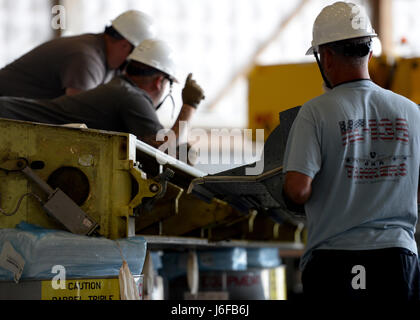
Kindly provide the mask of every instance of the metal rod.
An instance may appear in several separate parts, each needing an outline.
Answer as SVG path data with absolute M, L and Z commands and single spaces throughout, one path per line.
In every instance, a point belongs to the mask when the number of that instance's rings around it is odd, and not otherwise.
M 207 175 L 205 172 L 201 171 L 174 158 L 155 148 L 137 139 L 136 144 L 136 148 L 137 150 L 146 154 L 156 159 L 159 163 L 164 165 L 166 164 L 172 167 L 190 175 L 196 178 L 203 177 Z
M 243 240 L 234 240 L 218 241 L 214 242 L 207 239 L 200 238 L 184 237 L 143 235 L 139 234 L 146 240 L 149 250 L 150 248 L 161 247 L 176 246 L 184 248 L 189 247 L 195 248 L 196 247 L 237 247 L 260 248 L 272 247 L 281 250 L 303 250 L 305 244 L 287 241 L 265 241 Z
M 54 189 L 50 187 L 47 183 L 34 173 L 34 171 L 29 167 L 27 167 L 21 171 L 31 180 L 43 190 L 49 196 L 54 193 Z

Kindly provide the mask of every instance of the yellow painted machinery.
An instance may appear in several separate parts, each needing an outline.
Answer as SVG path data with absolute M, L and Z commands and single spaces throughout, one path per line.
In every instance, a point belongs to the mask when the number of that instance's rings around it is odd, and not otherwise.
M 74 233 L 90 235 L 97 234 L 113 239 L 125 237 L 136 234 L 153 235 L 181 236 L 202 228 L 247 219 L 247 215 L 242 214 L 227 203 L 217 199 L 206 201 L 184 192 L 192 179 L 206 174 L 170 157 L 139 141 L 133 135 L 95 130 L 63 127 L 19 121 L 0 119 L 0 228 L 13 228 L 22 221 L 52 229 L 66 229 Z M 159 160 L 167 159 L 167 165 L 161 165 Z
M 0 228 L 13 228 L 22 221 L 53 229 L 68 229 L 74 233 L 89 234 L 95 232 L 112 239 L 134 235 L 134 220 L 135 210 L 145 200 L 158 196 L 162 190 L 162 185 L 153 179 L 149 179 L 136 163 L 136 139 L 132 135 L 85 129 L 77 129 L 9 120 L 0 120 L 0 207 L 2 211 L 0 215 Z
M 404 96 L 418 104 L 420 104 L 420 58 L 411 58 L 407 59 L 397 59 L 392 67 L 392 72 L 389 79 L 389 89 Z
M 292 64 L 268 66 L 257 66 L 251 73 L 249 77 L 249 129 L 264 129 L 266 140 L 270 134 L 279 124 L 279 113 L 286 110 L 303 104 L 307 101 L 323 93 L 322 86 L 322 78 L 316 63 L 309 63 L 305 64 Z
M 203 238 L 210 239 L 202 230 L 215 226 L 229 224 L 235 221 L 240 221 L 248 219 L 249 213 L 240 211 L 233 207 L 228 203 L 219 199 L 212 199 L 204 198 L 199 195 L 188 194 L 187 190 L 192 180 L 206 175 L 205 173 L 174 159 L 139 141 L 137 143 L 138 150 L 136 159 L 142 163 L 142 168 L 150 174 L 154 175 L 158 174 L 164 169 L 173 171 L 175 176 L 167 183 L 165 194 L 158 200 L 154 202 L 153 207 L 143 209 L 136 221 L 136 233 L 143 235 L 176 236 L 194 235 Z

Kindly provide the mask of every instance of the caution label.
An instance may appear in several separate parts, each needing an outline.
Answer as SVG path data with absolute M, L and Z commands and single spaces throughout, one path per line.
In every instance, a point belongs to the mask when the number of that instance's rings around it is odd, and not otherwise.
M 88 279 L 66 280 L 64 285 L 59 288 L 55 289 L 53 285 L 53 281 L 42 281 L 42 300 L 120 300 L 119 282 L 118 278 L 112 278 L 110 279 Z

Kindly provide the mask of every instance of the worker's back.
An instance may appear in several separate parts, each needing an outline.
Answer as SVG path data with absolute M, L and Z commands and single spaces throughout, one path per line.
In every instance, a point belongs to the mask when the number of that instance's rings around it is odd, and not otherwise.
M 75 88 L 81 90 L 88 90 L 111 79 L 114 74 L 114 72 L 107 69 L 106 60 L 105 45 L 103 34 L 86 34 L 78 36 L 58 38 L 40 45 L 10 64 L 0 70 L 0 96 L 11 96 L 38 99 L 50 99 L 58 97 L 64 94 L 66 88 Z
M 363 80 L 338 85 L 332 91 L 310 101 L 303 106 L 292 129 L 291 135 L 296 139 L 310 140 L 309 147 L 297 152 L 292 152 L 293 158 L 286 159 L 286 165 L 289 171 L 305 172 L 313 178 L 311 199 L 305 205 L 309 229 L 307 251 L 303 260 L 303 266 L 309 257 L 309 252 L 314 249 L 361 250 L 394 247 L 401 247 L 417 252 L 414 236 L 417 219 L 417 194 L 420 160 L 420 112 L 417 106 L 409 100 L 379 87 L 369 80 Z M 311 166 L 301 164 L 298 154 L 304 158 L 311 154 Z M 301 122 L 309 123 L 310 126 L 300 126 Z
M 86 91 L 73 96 L 64 96 L 51 100 L 39 100 L 11 97 L 0 97 L 0 117 L 3 118 L 51 124 L 83 123 L 93 129 L 131 133 L 139 138 L 154 135 L 163 128 L 159 121 L 150 98 L 145 92 L 136 86 L 123 76 L 118 76 L 108 83 L 91 90 Z

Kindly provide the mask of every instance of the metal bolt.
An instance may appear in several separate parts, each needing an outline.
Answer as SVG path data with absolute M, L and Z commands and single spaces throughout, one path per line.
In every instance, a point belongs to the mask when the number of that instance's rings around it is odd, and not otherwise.
M 140 169 L 142 168 L 142 164 L 141 163 L 137 161 L 138 162 L 135 162 L 134 166 Z
M 150 191 L 155 193 L 158 192 L 159 188 L 160 187 L 156 184 L 151 184 L 149 188 Z

